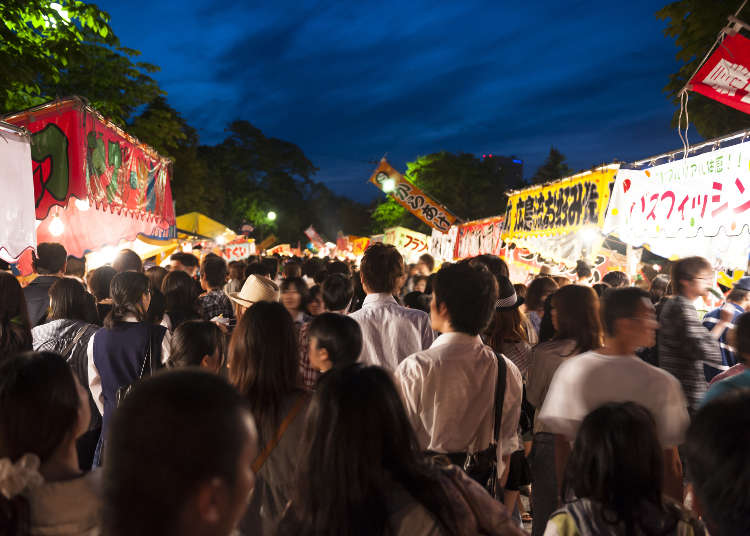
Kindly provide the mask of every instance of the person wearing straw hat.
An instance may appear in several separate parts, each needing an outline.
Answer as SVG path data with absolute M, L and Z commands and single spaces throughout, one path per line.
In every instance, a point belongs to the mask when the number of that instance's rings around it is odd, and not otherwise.
M 229 297 L 236 305 L 236 315 L 238 319 L 242 316 L 247 309 L 251 307 L 254 303 L 262 301 L 277 302 L 279 299 L 279 286 L 270 279 L 266 277 L 253 274 L 248 277 L 240 291 L 229 293 Z

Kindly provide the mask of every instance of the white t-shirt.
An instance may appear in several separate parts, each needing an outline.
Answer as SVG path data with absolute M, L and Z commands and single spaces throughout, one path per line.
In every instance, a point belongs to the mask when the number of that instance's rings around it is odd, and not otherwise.
M 650 410 L 654 418 L 660 442 L 665 449 L 679 445 L 683 442 L 685 432 L 689 424 L 686 400 L 678 380 L 667 372 L 648 364 L 635 356 L 609 356 L 592 351 L 570 358 L 557 369 L 538 417 L 548 431 L 566 436 L 571 441 L 575 439 L 579 426 L 588 413 L 606 403 L 632 401 L 640 404 Z

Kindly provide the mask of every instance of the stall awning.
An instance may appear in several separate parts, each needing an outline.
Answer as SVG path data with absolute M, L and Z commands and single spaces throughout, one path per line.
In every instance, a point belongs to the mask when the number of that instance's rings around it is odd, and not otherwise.
M 176 222 L 178 237 L 185 239 L 194 237 L 215 240 L 220 237 L 219 241 L 223 240 L 223 243 L 229 243 L 237 237 L 236 233 L 223 224 L 200 213 L 196 212 L 192 212 L 177 217 Z

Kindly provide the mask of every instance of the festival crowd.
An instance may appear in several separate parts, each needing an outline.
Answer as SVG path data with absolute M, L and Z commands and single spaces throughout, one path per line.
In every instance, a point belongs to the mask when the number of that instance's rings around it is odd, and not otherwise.
M 514 285 L 504 260 L 489 254 L 437 267 L 429 254 L 408 266 L 394 246 L 371 244 L 358 265 L 336 260 L 260 257 L 227 263 L 216 254 L 175 253 L 168 269 L 144 262 L 131 250 L 122 250 L 112 264 L 89 270 L 58 243 L 42 243 L 32 257 L 36 277 L 24 288 L 4 265 L 0 281 L 0 535 L 239 535 L 346 536 L 521 535 L 528 526 L 534 536 L 653 535 L 750 535 L 750 312 L 750 277 L 739 278 L 717 309 L 700 313 L 696 308 L 715 286 L 713 266 L 703 257 L 688 257 L 672 263 L 670 275 L 632 282 L 626 273 L 611 271 L 598 280 L 583 261 L 574 275 L 534 274 Z

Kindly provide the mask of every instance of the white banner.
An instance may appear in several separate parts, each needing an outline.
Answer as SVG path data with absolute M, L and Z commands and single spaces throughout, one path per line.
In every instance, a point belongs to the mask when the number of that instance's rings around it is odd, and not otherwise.
M 256 248 L 254 242 L 252 243 L 245 243 L 225 245 L 222 249 L 222 256 L 229 262 L 244 259 L 256 253 Z
M 453 261 L 455 246 L 458 230 L 458 226 L 452 225 L 446 234 L 433 228 L 430 240 L 429 252 L 435 259 L 443 262 L 448 261 Z
M 29 138 L 15 132 L 0 125 L 0 184 L 4 193 L 0 198 L 0 254 L 0 258 L 9 262 L 15 261 L 27 247 L 36 247 L 34 181 Z

